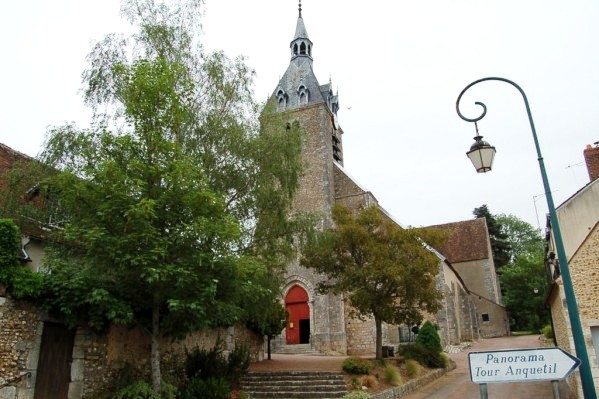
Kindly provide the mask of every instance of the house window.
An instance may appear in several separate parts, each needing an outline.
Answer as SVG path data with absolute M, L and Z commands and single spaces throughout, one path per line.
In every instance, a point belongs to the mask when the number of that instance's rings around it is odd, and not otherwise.
M 482 313 L 482 320 L 483 322 L 487 322 L 490 321 L 489 314 L 487 313 Z
M 599 326 L 592 326 L 591 329 L 592 340 L 595 351 L 596 358 L 595 360 L 595 364 L 599 366 Z

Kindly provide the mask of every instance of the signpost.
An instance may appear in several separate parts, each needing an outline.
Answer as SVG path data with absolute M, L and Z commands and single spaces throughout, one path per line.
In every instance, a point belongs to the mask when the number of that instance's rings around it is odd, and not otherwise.
M 580 365 L 580 360 L 560 348 L 538 348 L 534 349 L 505 350 L 482 352 L 469 352 L 470 375 L 472 382 L 480 384 L 481 399 L 487 399 L 487 383 L 545 381 L 552 381 L 555 399 L 559 397 L 559 392 L 556 388 L 558 381 L 565 378 Z

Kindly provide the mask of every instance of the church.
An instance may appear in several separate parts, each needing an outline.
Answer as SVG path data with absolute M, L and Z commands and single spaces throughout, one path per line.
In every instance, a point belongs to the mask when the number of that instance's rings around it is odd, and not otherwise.
M 332 209 L 337 203 L 351 209 L 360 209 L 375 205 L 388 218 L 398 224 L 394 217 L 382 208 L 373 194 L 352 178 L 344 168 L 343 141 L 344 132 L 338 121 L 339 99 L 332 87 L 332 82 L 321 85 L 313 71 L 313 43 L 309 37 L 302 15 L 302 7 L 300 1 L 296 29 L 290 45 L 290 63 L 272 95 L 271 100 L 276 102 L 277 111 L 284 113 L 287 120 L 299 123 L 306 133 L 302 151 L 302 157 L 306 165 L 294 205 L 295 210 L 316 214 L 321 219 L 321 229 L 332 228 Z M 298 260 L 288 266 L 282 294 L 289 317 L 286 329 L 275 341 L 275 350 L 288 353 L 363 354 L 372 353 L 375 346 L 375 327 L 373 321 L 364 321 L 349 318 L 349 311 L 342 295 L 324 295 L 317 293 L 316 287 L 323 277 L 299 265 Z M 470 292 L 456 270 L 442 254 L 437 252 L 439 263 L 438 288 L 445 292 L 444 307 L 439 315 L 427 315 L 440 327 L 440 334 L 445 344 L 475 339 L 482 335 L 506 335 L 507 316 L 496 291 L 489 296 L 491 311 L 485 311 L 484 323 L 490 320 L 489 312 L 497 314 L 491 317 L 498 322 L 498 328 L 492 328 L 490 333 L 486 334 Z M 410 326 L 389 326 L 383 325 L 383 345 L 394 346 L 410 338 Z M 484 276 L 498 287 L 493 267 L 484 271 L 481 267 L 480 272 L 493 274 Z M 485 224 L 483 246 L 488 247 L 491 261 L 489 239 Z M 448 302 L 452 303 L 452 312 L 448 312 Z

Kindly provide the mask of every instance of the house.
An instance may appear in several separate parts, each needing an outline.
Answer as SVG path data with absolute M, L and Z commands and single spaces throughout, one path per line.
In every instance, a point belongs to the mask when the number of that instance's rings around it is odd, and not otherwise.
M 597 142 L 594 146 L 589 146 L 583 151 L 590 179 L 589 183 L 557 207 L 556 211 L 576 299 L 589 360 L 596 390 L 599 391 L 599 224 L 599 146 Z M 548 219 L 547 230 L 546 269 L 550 287 L 546 300 L 546 304 L 550 307 L 556 343 L 560 347 L 569 352 L 575 353 L 574 343 L 566 303 L 562 278 L 555 252 L 554 239 L 551 228 L 551 224 Z M 576 382 L 577 374 L 570 378 L 570 383 L 576 385 L 580 390 L 580 384 Z
M 495 269 L 490 239 L 485 218 L 478 218 L 464 221 L 432 226 L 429 227 L 448 231 L 449 235 L 443 247 L 438 250 L 446 256 L 448 260 L 468 288 L 470 299 L 474 304 L 477 312 L 476 316 L 480 337 L 487 338 L 505 336 L 509 334 L 509 319 L 506 309 L 501 303 L 501 292 Z
M 294 205 L 296 210 L 319 215 L 322 229 L 332 228 L 332 209 L 338 203 L 355 210 L 376 205 L 386 217 L 399 224 L 379 203 L 374 194 L 355 180 L 344 167 L 343 140 L 344 132 L 338 121 L 339 97 L 333 90 L 331 81 L 321 85 L 313 71 L 314 45 L 307 32 L 300 3 L 295 33 L 290 45 L 290 64 L 271 95 L 278 111 L 284 113 L 288 121 L 298 122 L 307 134 L 301 152 L 306 165 Z M 294 353 L 294 348 L 332 354 L 366 354 L 374 352 L 375 329 L 373 320 L 364 322 L 351 318 L 343 295 L 320 295 L 315 288 L 323 277 L 301 266 L 297 260 L 288 266 L 285 283 L 282 289 L 283 299 L 290 315 L 287 327 L 274 342 L 276 350 Z M 459 270 L 452 267 L 452 261 L 438 252 L 439 262 L 438 288 L 445 292 L 444 309 L 437 315 L 426 315 L 439 325 L 444 343 L 455 343 L 480 337 L 478 317 L 483 318 L 481 326 L 486 336 L 505 335 L 506 318 L 504 309 L 499 304 L 500 298 L 491 257 L 489 270 L 488 261 L 490 250 L 488 234 L 486 228 L 472 232 L 471 238 L 483 242 L 485 255 L 479 259 L 473 254 L 468 259 L 456 258 L 457 263 L 479 262 L 485 265 L 462 268 L 480 288 L 478 294 L 472 294 L 466 281 L 459 276 Z M 383 325 L 383 346 L 397 345 L 409 335 L 409 326 Z

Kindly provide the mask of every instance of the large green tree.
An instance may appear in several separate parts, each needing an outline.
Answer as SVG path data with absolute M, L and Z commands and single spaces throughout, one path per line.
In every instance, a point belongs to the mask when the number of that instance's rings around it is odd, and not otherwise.
M 504 265 L 508 265 L 510 261 L 511 249 L 507 240 L 507 236 L 502 229 L 502 225 L 490 211 L 487 205 L 483 204 L 473 210 L 473 215 L 477 218 L 485 218 L 489 234 L 495 267 L 498 272 Z
M 301 264 L 324 274 L 328 279 L 319 284 L 320 291 L 341 294 L 349 301 L 352 316 L 362 319 L 374 317 L 376 329 L 376 357 L 382 359 L 382 323 L 419 325 L 425 312 L 435 313 L 439 308 L 441 296 L 435 285 L 435 280 L 438 270 L 439 260 L 427 245 L 438 246 L 443 238 L 438 231 L 422 229 L 404 229 L 384 216 L 376 206 L 366 208 L 354 216 L 350 210 L 338 205 L 333 210 L 334 229 L 321 232 L 310 239 L 302 253 Z
M 293 239 L 303 224 L 289 212 L 301 171 L 300 153 L 301 133 L 297 125 L 286 126 L 281 117 L 267 107 L 260 118 L 251 91 L 253 72 L 245 66 L 242 59 L 230 60 L 221 51 L 206 55 L 196 37 L 201 0 L 178 1 L 175 7 L 148 0 L 125 0 L 122 11 L 139 30 L 128 39 L 111 34 L 95 45 L 89 56 L 89 69 L 84 72 L 85 101 L 95 111 L 92 127 L 87 130 L 68 125 L 51 128 L 40 160 L 55 173 L 37 176 L 40 198 L 53 198 L 53 212 L 60 209 L 61 220 L 54 227 L 46 260 L 48 268 L 46 304 L 71 324 L 86 322 L 99 330 L 114 322 L 145 328 L 151 338 L 151 373 L 154 390 L 161 390 L 160 337 L 178 337 L 192 330 L 251 321 L 258 307 L 244 306 L 247 301 L 271 303 L 278 293 L 275 282 L 294 250 Z
M 499 277 L 503 295 L 503 301 L 510 315 L 512 322 L 512 328 L 518 330 L 538 330 L 549 322 L 549 311 L 543 302 L 548 288 L 544 263 L 544 241 L 539 230 L 528 223 L 513 215 L 500 214 L 495 217 L 501 227 L 502 231 L 510 248 L 510 262 L 501 268 Z
M 516 262 L 518 257 L 536 257 L 543 254 L 544 248 L 544 240 L 539 230 L 528 223 L 511 214 L 500 214 L 495 216 L 496 221 L 500 225 L 501 231 L 509 248 L 509 258 L 511 263 Z

